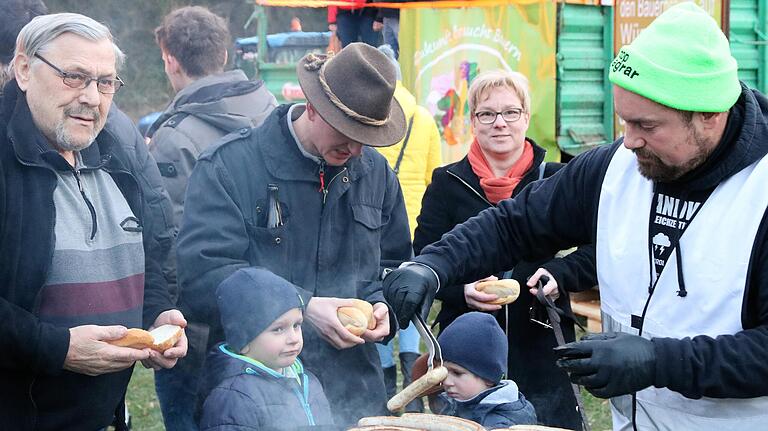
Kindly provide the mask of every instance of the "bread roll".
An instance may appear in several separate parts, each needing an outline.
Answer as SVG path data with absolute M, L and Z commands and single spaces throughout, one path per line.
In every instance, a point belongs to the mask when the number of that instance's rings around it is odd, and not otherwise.
M 166 324 L 149 331 L 137 328 L 130 328 L 125 336 L 119 339 L 107 341 L 110 344 L 121 347 L 128 347 L 138 349 L 151 348 L 162 353 L 166 350 L 174 346 L 184 333 L 183 328 L 179 326 L 175 325 Z
M 478 282 L 475 287 L 476 290 L 482 292 L 496 295 L 499 299 L 487 302 L 488 304 L 505 305 L 513 302 L 518 298 L 520 291 L 520 285 L 515 279 L 503 279 L 501 280 L 494 280 Z
M 127 330 L 126 335 L 119 339 L 107 341 L 110 344 L 120 347 L 128 347 L 140 349 L 151 346 L 153 343 L 154 339 L 149 332 L 139 328 L 131 328 Z
M 357 336 L 361 335 L 367 330 L 374 329 L 377 323 L 373 315 L 373 306 L 365 300 L 353 299 L 355 305 L 340 307 L 337 311 L 337 315 L 341 323 L 348 331 Z
M 150 347 L 157 351 L 162 352 L 174 346 L 184 333 L 184 329 L 176 325 L 166 324 L 158 327 L 149 332 L 153 338 L 153 343 Z

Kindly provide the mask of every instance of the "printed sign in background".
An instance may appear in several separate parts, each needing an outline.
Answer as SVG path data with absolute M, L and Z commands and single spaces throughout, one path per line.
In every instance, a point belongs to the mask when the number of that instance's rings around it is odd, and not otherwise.
M 614 13 L 614 55 L 616 55 L 621 47 L 631 43 L 643 29 L 647 27 L 653 20 L 670 7 L 687 0 L 615 0 Z M 722 17 L 723 11 L 722 0 L 692 0 L 698 5 L 708 12 L 716 21 L 721 28 L 723 21 Z M 614 114 L 614 128 L 616 137 L 622 135 L 624 130 L 622 121 Z
M 467 152 L 472 139 L 467 97 L 469 84 L 480 72 L 497 69 L 519 71 L 529 78 L 532 96 L 532 114 L 528 135 L 547 150 L 547 160 L 560 160 L 555 137 L 555 96 L 556 4 L 550 1 L 525 1 L 520 4 L 479 8 L 443 9 L 409 9 L 401 11 L 400 34 L 400 59 L 405 86 L 413 91 L 418 103 L 428 108 L 435 118 L 444 143 L 443 159 L 446 163 L 460 160 Z

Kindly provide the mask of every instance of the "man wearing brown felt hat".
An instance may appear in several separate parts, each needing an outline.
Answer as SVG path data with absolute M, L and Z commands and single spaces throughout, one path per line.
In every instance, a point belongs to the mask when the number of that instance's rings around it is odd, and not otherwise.
M 404 112 L 393 96 L 396 84 L 396 71 L 390 61 L 376 48 L 354 42 L 334 56 L 308 55 L 296 65 L 300 82 L 308 103 L 279 106 L 258 129 L 243 129 L 222 139 L 202 154 L 191 177 L 178 246 L 178 267 L 182 309 L 211 325 L 211 344 L 224 340 L 214 293 L 219 283 L 240 268 L 254 266 L 263 267 L 293 284 L 306 305 L 302 362 L 321 380 L 337 425 L 349 425 L 364 416 L 385 414 L 386 393 L 374 343 L 389 338 L 398 327 L 381 293 L 381 273 L 385 267 L 396 267 L 412 254 L 406 212 L 397 178 L 383 157 L 367 146 L 390 146 L 403 139 L 406 129 Z M 337 319 L 337 308 L 354 305 L 350 298 L 363 299 L 373 304 L 376 326 L 357 337 L 348 332 Z

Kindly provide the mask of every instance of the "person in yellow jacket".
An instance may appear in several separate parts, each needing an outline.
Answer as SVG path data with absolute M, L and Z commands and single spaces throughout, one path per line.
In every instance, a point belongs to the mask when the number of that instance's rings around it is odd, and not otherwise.
M 378 48 L 390 58 L 397 69 L 398 79 L 394 97 L 402 107 L 408 122 L 406 137 L 400 142 L 392 146 L 376 148 L 387 160 L 399 179 L 405 202 L 412 238 L 416 227 L 416 219 L 421 211 L 422 197 L 431 180 L 433 170 L 442 164 L 440 135 L 432 115 L 427 109 L 417 104 L 415 98 L 402 84 L 399 65 L 395 59 L 394 52 L 388 44 Z M 399 355 L 403 377 L 403 387 L 411 382 L 411 370 L 414 362 L 419 355 L 419 335 L 412 323 L 405 329 L 399 331 Z M 393 340 L 386 345 L 376 344 L 382 364 L 389 399 L 397 392 L 397 378 L 396 365 L 393 358 L 394 352 Z M 420 412 L 424 410 L 420 399 L 406 405 L 406 412 Z

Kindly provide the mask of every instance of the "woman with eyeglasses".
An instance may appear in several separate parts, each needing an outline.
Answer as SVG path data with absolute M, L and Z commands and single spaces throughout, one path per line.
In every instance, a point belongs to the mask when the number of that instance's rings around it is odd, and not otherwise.
M 506 199 L 514 196 L 530 183 L 552 175 L 564 165 L 557 163 L 544 163 L 545 151 L 526 135 L 531 117 L 530 97 L 527 78 L 518 72 L 492 71 L 478 75 L 470 85 L 468 99 L 471 116 L 471 129 L 475 138 L 466 157 L 455 163 L 436 169 L 424 196 L 414 238 L 414 251 L 418 255 L 424 247 L 438 240 L 455 226 Z M 436 298 L 443 302 L 436 321 L 441 330 L 462 314 L 477 310 L 494 314 L 509 339 L 508 378 L 516 382 L 520 390 L 535 407 L 540 424 L 581 430 L 581 420 L 576 408 L 576 401 L 566 373 L 557 367 L 552 349 L 557 345 L 553 331 L 547 324 L 546 314 L 526 286 L 534 286 L 541 277 L 545 292 L 554 299 L 557 306 L 570 312 L 569 298 L 562 288 L 567 287 L 570 291 L 588 289 L 596 284 L 593 247 L 582 248 L 560 260 L 547 255 L 534 262 L 522 262 L 502 274 L 492 275 L 488 278 L 515 278 L 521 285 L 521 295 L 516 301 L 506 306 L 486 304 L 497 296 L 476 291 L 475 283 L 440 287 Z M 566 342 L 574 340 L 574 326 L 572 320 L 565 318 L 562 325 Z

